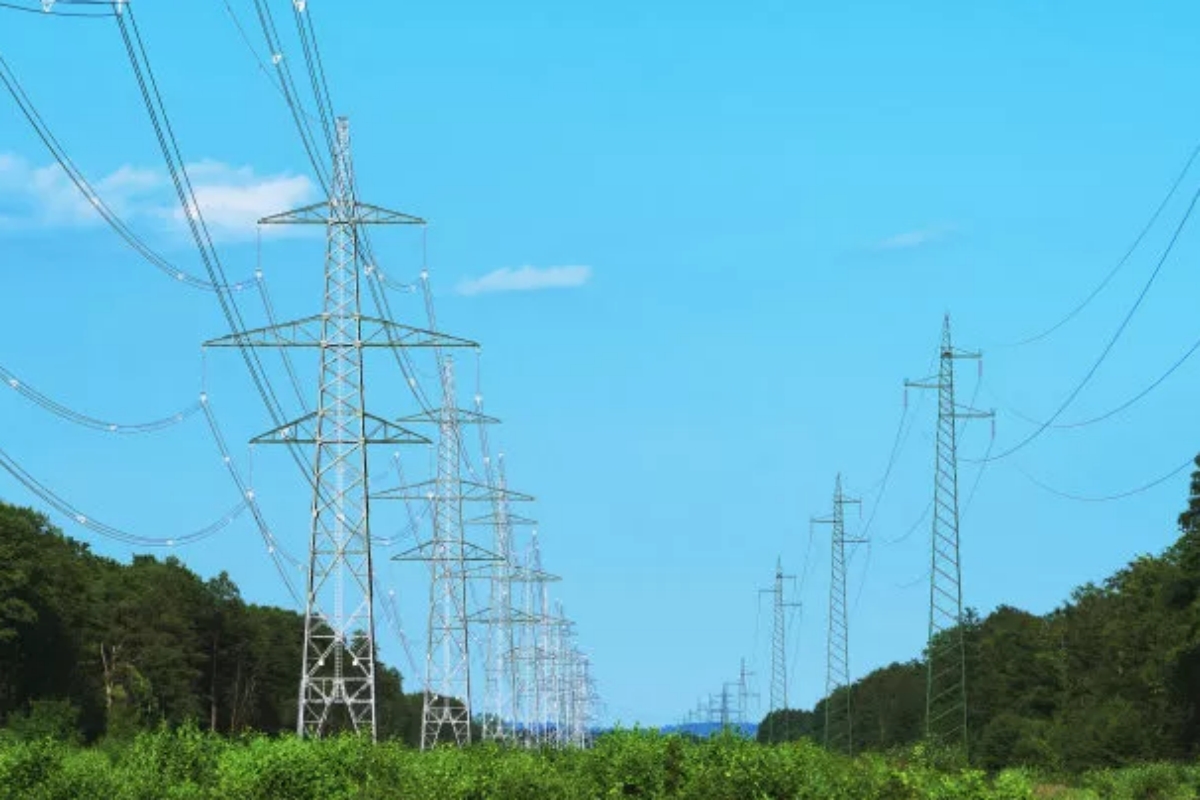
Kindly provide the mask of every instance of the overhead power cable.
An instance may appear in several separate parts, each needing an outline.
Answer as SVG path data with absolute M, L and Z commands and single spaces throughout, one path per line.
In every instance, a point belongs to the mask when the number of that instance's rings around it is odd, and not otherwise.
M 1098 503 L 1114 501 L 1127 498 L 1150 490 L 1179 475 L 1194 465 L 1194 457 L 1189 459 L 1173 469 L 1168 473 L 1143 484 L 1132 489 L 1106 495 L 1092 496 L 1082 495 L 1057 489 L 1034 477 L 1021 467 L 1017 467 L 1018 471 L 1033 484 L 1047 492 L 1062 498 L 1082 502 Z
M 146 547 L 170 547 L 186 545 L 206 539 L 222 531 L 234 522 L 248 506 L 247 500 L 243 500 L 212 523 L 198 530 L 168 538 L 143 536 L 98 521 L 81 511 L 30 474 L 0 448 L 0 466 L 45 503 L 83 527 L 107 538 L 127 544 Z
M 1099 415 L 1076 421 L 1061 423 L 1053 423 L 1050 427 L 1057 429 L 1075 429 L 1091 425 L 1108 419 L 1131 407 L 1154 391 L 1183 365 L 1200 347 L 1200 339 L 1197 339 L 1170 367 L 1150 384 L 1124 402 Z M 1034 425 L 1042 425 L 1042 422 L 1011 407 L 1005 406 L 1006 411 L 1017 418 Z
M 1094 376 L 1126 329 L 1156 280 L 1168 258 L 1173 251 L 1200 198 L 1200 187 L 1193 195 L 1185 212 L 1175 229 L 1166 247 L 1133 304 L 1126 313 L 1120 324 L 1089 369 L 1048 420 L 1042 423 L 1031 433 L 1022 440 L 998 455 L 988 457 L 990 461 L 1000 460 L 1018 452 L 1050 428 L 1058 418 L 1074 401 Z M 981 463 L 978 459 L 962 459 L 969 463 Z
M 96 2 L 80 2 L 76 0 L 60 0 L 48 3 L 43 0 L 36 6 L 24 5 L 7 0 L 3 0 L 0 4 L 0 9 L 19 11 L 49 17 L 80 18 L 106 18 L 115 16 L 117 12 L 113 7 L 114 3 L 109 0 L 103 0 Z M 92 10 L 84 11 L 77 11 L 55 10 L 53 6 L 57 4 L 100 7 L 108 7 L 107 11 Z
M 1037 334 L 1015 342 L 999 344 L 998 347 L 1013 348 L 1028 345 L 1046 338 L 1064 326 L 1089 305 L 1123 268 L 1157 221 L 1187 175 L 1200 152 L 1199 144 L 1191 152 L 1184 166 L 1173 182 L 1167 193 L 1132 243 L 1113 267 L 1096 287 L 1076 306 L 1055 324 Z
M 283 566 L 281 559 L 285 559 L 300 571 L 305 571 L 305 564 L 281 546 L 267 524 L 257 501 L 256 493 L 243 478 L 235 463 L 225 438 L 214 414 L 208 397 L 205 393 L 202 397 L 202 407 L 211 435 L 229 475 L 240 495 L 247 503 L 270 558 L 291 597 L 298 607 L 303 607 L 302 596 L 293 582 L 291 572 Z
M 316 139 L 309 124 L 309 116 L 303 108 L 295 84 L 269 4 L 264 0 L 253 0 L 259 23 L 279 79 L 279 87 L 290 109 L 304 148 L 318 181 L 327 196 L 329 192 L 329 181 L 324 160 L 317 157 L 319 150 Z M 332 152 L 332 142 L 327 139 L 326 152 Z
M 6 60 L 0 55 L 0 81 L 12 97 L 24 116 L 65 174 L 102 219 L 137 253 L 150 264 L 183 285 L 193 288 L 208 291 L 217 291 L 217 284 L 181 269 L 150 247 L 107 203 L 72 160 L 40 114 Z M 230 284 L 221 284 L 232 291 L 239 291 L 251 285 L 251 278 Z
M 39 407 L 65 420 L 84 427 L 105 432 L 125 434 L 139 434 L 156 432 L 179 425 L 200 411 L 201 405 L 198 401 L 193 403 L 173 414 L 160 419 L 138 423 L 118 423 L 99 419 L 73 410 L 49 397 L 30 386 L 4 367 L 0 365 L 0 380 Z
M 144 42 L 132 7 L 127 7 L 126 12 L 116 16 L 117 24 L 150 121 L 172 180 L 194 243 L 212 283 L 224 317 L 231 333 L 237 337 L 237 349 L 248 369 L 251 379 L 275 426 L 282 426 L 285 422 L 281 404 L 267 377 L 257 350 L 245 344 L 240 335 L 247 328 L 233 295 L 222 288 L 228 285 L 223 268 L 192 186 L 160 92 L 157 86 Z M 304 456 L 295 444 L 289 442 L 286 447 L 294 462 L 310 487 L 319 492 Z

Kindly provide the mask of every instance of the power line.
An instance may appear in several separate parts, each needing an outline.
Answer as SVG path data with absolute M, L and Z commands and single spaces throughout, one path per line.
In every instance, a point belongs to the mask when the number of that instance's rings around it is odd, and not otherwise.
M 112 7 L 116 4 L 110 0 L 99 0 L 95 2 L 80 2 L 80 0 L 43 0 L 37 9 L 5 0 L 0 3 L 0 8 L 51 17 L 76 18 L 90 18 L 94 19 L 115 17 L 119 12 Z M 105 12 L 87 11 L 57 11 L 52 8 L 57 2 L 66 5 L 97 6 L 109 6 L 110 10 Z
M 78 190 L 101 217 L 130 247 L 149 263 L 181 284 L 193 288 L 208 291 L 218 291 L 218 286 L 214 282 L 191 274 L 176 266 L 148 245 L 105 201 L 72 160 L 39 112 L 7 61 L 0 55 L 0 81 L 15 101 L 21 112 L 62 170 Z M 233 291 L 239 291 L 252 284 L 252 279 L 246 279 L 224 287 Z
M 198 400 L 171 415 L 151 421 L 135 423 L 119 423 L 100 419 L 74 410 L 52 399 L 21 380 L 6 368 L 0 365 L 0 380 L 39 407 L 67 421 L 90 429 L 119 434 L 142 434 L 156 432 L 176 426 L 200 412 L 202 403 Z
M 1108 419 L 1131 407 L 1154 391 L 1181 367 L 1200 347 L 1200 339 L 1197 339 L 1184 353 L 1150 384 L 1124 402 L 1099 415 L 1085 419 L 1063 423 L 1053 423 L 1050 427 L 1057 429 L 1076 429 L 1091 425 Z M 1036 425 L 1043 423 L 1011 407 L 1006 406 L 1005 410 L 1018 419 Z
M 152 70 L 148 55 L 132 7 L 128 7 L 127 12 L 116 15 L 118 28 L 148 115 L 195 245 L 200 255 L 230 331 L 248 330 L 234 296 L 225 290 L 228 282 L 199 205 Z M 256 389 L 275 425 L 282 426 L 285 418 L 279 401 L 268 379 L 256 350 L 239 340 L 235 343 Z M 296 446 L 289 442 L 288 450 L 301 474 L 316 489 L 307 465 Z
M 1127 262 L 1157 221 L 1183 181 L 1200 152 L 1199 144 L 1192 151 L 1183 168 L 1176 177 L 1166 195 L 1157 207 L 1147 223 L 1140 231 L 1132 243 L 1115 265 L 1084 300 L 1053 325 L 1039 333 L 1016 342 L 1001 344 L 996 346 L 1007 348 L 1014 348 L 1034 343 L 1047 337 L 1065 325 L 1089 305 L 1092 301 L 1111 281 Z
M 1017 467 L 1018 471 L 1033 484 L 1050 493 L 1063 498 L 1081 502 L 1097 503 L 1114 501 L 1127 498 L 1150 490 L 1182 473 L 1194 464 L 1194 459 L 1190 458 L 1182 464 L 1174 468 L 1168 473 L 1127 491 L 1099 496 L 1086 496 L 1059 490 L 1050 486 L 1031 475 L 1021 467 Z
M 248 508 L 248 502 L 244 499 L 214 522 L 198 530 L 168 538 L 143 536 L 103 523 L 84 513 L 33 476 L 4 451 L 0 448 L 0 467 L 43 501 L 79 525 L 100 535 L 126 544 L 149 547 L 172 547 L 190 544 L 204 540 L 222 531 L 234 522 Z
M 1154 269 L 1116 330 L 1090 368 L 1050 418 L 1039 425 L 1037 429 L 1015 445 L 998 455 L 988 457 L 993 461 L 1005 458 L 1019 451 L 1036 439 L 1051 426 L 1079 395 L 1095 374 L 1106 359 L 1141 305 L 1179 239 L 1184 228 L 1200 199 L 1200 188 L 1193 195 L 1185 213 L 1173 233 L 1166 248 L 1160 257 Z M 967 463 L 979 463 L 979 460 L 963 458 Z

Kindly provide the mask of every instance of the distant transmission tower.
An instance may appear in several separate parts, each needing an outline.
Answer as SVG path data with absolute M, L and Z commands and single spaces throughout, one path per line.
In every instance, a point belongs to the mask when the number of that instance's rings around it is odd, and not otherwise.
M 843 749 L 852 754 L 851 689 L 850 683 L 845 544 L 850 543 L 864 543 L 866 539 L 847 539 L 845 535 L 845 523 L 844 506 L 851 504 L 862 505 L 860 500 L 848 498 L 843 494 L 841 475 L 837 475 L 835 486 L 832 516 L 816 519 L 815 523 L 832 525 L 832 545 L 829 623 L 827 645 L 827 669 L 825 709 L 825 746 L 829 749 Z M 835 709 L 834 695 L 839 687 L 845 687 L 845 709 Z
M 737 702 L 739 722 L 743 724 L 749 722 L 749 702 L 751 698 L 757 697 L 757 694 L 751 691 L 749 685 L 748 678 L 755 674 L 747 670 L 745 659 L 741 658 L 739 674 Z
M 938 375 L 916 382 L 905 381 L 906 387 L 937 389 L 939 398 L 936 447 L 930 583 L 930 606 L 927 654 L 926 737 L 950 744 L 959 739 L 965 749 L 967 742 L 966 665 L 963 625 L 957 472 L 957 419 L 991 418 L 994 414 L 958 406 L 955 399 L 954 361 L 958 359 L 980 359 L 980 353 L 960 350 L 952 346 L 949 314 L 944 317 Z
M 333 154 L 333 178 L 328 201 L 260 220 L 260 224 L 294 224 L 325 225 L 327 235 L 323 313 L 295 321 L 241 332 L 206 343 L 218 347 L 315 347 L 320 351 L 318 410 L 255 438 L 254 442 L 310 445 L 314 446 L 309 561 L 297 730 L 300 736 L 319 736 L 328 728 L 348 727 L 376 736 L 375 645 L 372 560 L 369 517 L 367 444 L 429 443 L 428 439 L 365 411 L 364 348 L 378 347 L 476 346 L 469 342 L 361 314 L 359 227 L 368 224 L 424 224 L 421 219 L 358 202 L 355 198 L 348 119 L 337 118 Z
M 519 713 L 520 677 L 515 626 L 524 621 L 524 612 L 515 606 L 512 588 L 519 575 L 513 547 L 514 526 L 535 524 L 533 520 L 513 513 L 509 506 L 505 460 L 502 452 L 494 461 L 490 458 L 486 435 L 482 435 L 485 466 L 494 497 L 492 514 L 468 520 L 468 524 L 492 526 L 494 531 L 493 544 L 497 557 L 491 573 L 489 606 L 482 621 L 487 625 L 486 710 L 483 733 L 485 739 L 510 741 L 516 738 Z M 482 412 L 482 399 L 477 397 L 477 411 Z
M 795 581 L 795 576 L 783 574 L 781 557 L 778 561 L 773 588 L 760 590 L 760 593 L 768 593 L 772 594 L 773 614 L 772 660 L 770 695 L 770 711 L 784 710 L 788 708 L 788 688 L 786 638 L 786 609 L 800 607 L 799 603 L 785 600 L 784 593 L 785 580 Z

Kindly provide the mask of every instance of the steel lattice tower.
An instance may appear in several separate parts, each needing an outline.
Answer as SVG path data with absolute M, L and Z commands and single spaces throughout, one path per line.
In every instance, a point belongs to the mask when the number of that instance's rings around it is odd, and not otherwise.
M 206 343 L 212 347 L 314 347 L 320 352 L 318 410 L 255 438 L 252 442 L 314 446 L 309 561 L 297 731 L 300 736 L 319 736 L 329 727 L 347 727 L 376 736 L 375 695 L 375 633 L 367 445 L 429 443 L 428 439 L 365 411 L 364 348 L 383 347 L 476 346 L 471 342 L 361 314 L 359 227 L 368 224 L 425 224 L 419 218 L 358 202 L 355 196 L 348 119 L 337 118 L 331 189 L 328 201 L 259 220 L 261 224 L 325 225 L 327 235 L 323 310 L 320 315 L 238 333 Z
M 504 456 L 500 454 L 494 463 L 486 453 L 484 459 L 489 484 L 493 490 L 493 514 L 470 521 L 474 524 L 487 524 L 493 527 L 496 558 L 490 577 L 490 599 L 484 622 L 488 625 L 486 681 L 487 698 L 483 734 L 486 739 L 506 740 L 515 738 L 521 686 L 515 626 L 525 620 L 523 612 L 514 605 L 512 587 L 522 576 L 515 563 L 513 544 L 514 526 L 534 524 L 532 520 L 513 513 L 510 507 Z M 481 399 L 477 397 L 477 410 L 482 412 Z M 484 436 L 484 450 L 489 450 Z
M 467 600 L 466 552 L 462 514 L 461 442 L 452 357 L 445 357 L 441 365 L 443 403 L 439 417 L 436 492 L 433 501 L 432 575 L 427 637 L 426 680 L 424 695 L 421 748 L 429 749 L 442 738 L 443 728 L 449 728 L 453 741 L 460 746 L 470 743 L 471 702 L 470 657 Z
M 832 514 L 828 517 L 814 520 L 815 523 L 830 524 L 832 528 L 831 547 L 831 574 L 827 653 L 827 670 L 825 694 L 824 744 L 829 749 L 844 747 L 848 753 L 852 753 L 851 691 L 849 662 L 849 646 L 847 608 L 847 578 L 845 544 L 850 543 L 863 543 L 864 539 L 846 539 L 844 506 L 851 504 L 861 504 L 859 500 L 846 497 L 843 493 L 841 475 L 836 477 Z M 834 695 L 839 687 L 845 687 L 845 708 L 835 711 Z
M 783 574 L 781 558 L 777 560 L 774 586 L 770 589 L 759 590 L 762 593 L 772 594 L 773 611 L 772 662 L 770 696 L 770 711 L 783 710 L 788 707 L 787 688 L 788 690 L 786 643 L 786 609 L 799 607 L 799 603 L 786 601 L 784 597 L 784 585 L 786 580 L 794 580 L 794 576 Z
M 739 678 L 738 683 L 738 706 L 739 722 L 744 723 L 748 722 L 749 706 L 749 701 L 751 697 L 757 697 L 757 694 L 751 692 L 749 686 L 748 678 L 754 674 L 754 673 L 747 670 L 744 657 L 740 662 Z
M 993 413 L 958 406 L 955 399 L 954 361 L 960 359 L 979 359 L 982 354 L 955 349 L 952 344 L 949 314 L 944 319 L 937 376 L 917 382 L 906 381 L 906 387 L 937 389 L 939 398 L 936 438 L 935 477 L 931 545 L 930 605 L 927 651 L 926 737 L 949 744 L 960 740 L 965 750 L 967 742 L 966 666 L 963 624 L 957 465 L 957 420 L 992 417 Z

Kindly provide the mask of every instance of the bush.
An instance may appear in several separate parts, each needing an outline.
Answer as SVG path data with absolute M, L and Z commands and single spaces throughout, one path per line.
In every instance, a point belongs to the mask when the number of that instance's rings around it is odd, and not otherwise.
M 851 758 L 829 752 L 806 740 L 767 746 L 731 734 L 701 741 L 640 731 L 620 731 L 600 737 L 592 750 L 541 751 L 486 745 L 421 752 L 390 742 L 374 744 L 362 737 L 343 736 L 317 741 L 251 735 L 230 741 L 187 726 L 141 734 L 132 741 L 87 749 L 48 738 L 29 741 L 12 736 L 0 737 L 0 800 L 56 800 L 76 797 L 109 800 L 394 800 L 594 800 L 598 798 L 666 798 L 686 800 L 1030 800 L 1035 796 L 1063 800 L 1178 800 L 1200 796 L 1200 767 L 1159 764 L 1087 773 L 1077 788 L 1039 786 L 1035 774 L 1024 769 L 1005 770 L 989 780 L 984 771 L 963 767 L 956 755 L 920 747 L 892 756 L 869 754 Z

